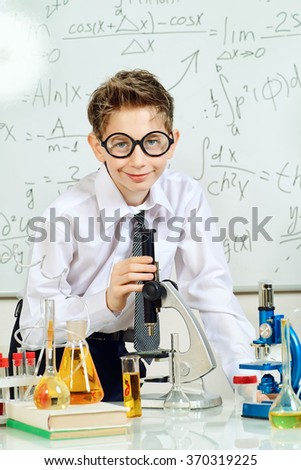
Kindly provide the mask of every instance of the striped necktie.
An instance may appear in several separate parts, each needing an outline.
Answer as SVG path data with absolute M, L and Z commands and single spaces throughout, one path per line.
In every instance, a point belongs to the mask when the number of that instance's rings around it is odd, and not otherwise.
M 156 323 L 153 336 L 148 335 L 147 327 L 144 323 L 144 301 L 142 292 L 135 292 L 135 309 L 134 332 L 134 346 L 137 351 L 150 351 L 157 350 L 160 342 L 159 333 L 159 321 Z M 144 211 L 141 211 L 134 216 L 134 223 L 133 246 L 132 252 L 133 256 L 142 256 L 142 231 L 144 228 Z M 150 364 L 151 359 L 144 359 Z

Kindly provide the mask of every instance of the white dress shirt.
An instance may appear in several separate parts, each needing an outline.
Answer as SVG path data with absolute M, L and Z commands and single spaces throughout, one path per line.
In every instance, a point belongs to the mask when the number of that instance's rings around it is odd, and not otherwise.
M 254 356 L 250 343 L 254 337 L 254 330 L 242 311 L 232 291 L 232 281 L 221 245 L 213 239 L 216 234 L 213 224 L 206 223 L 212 215 L 200 184 L 184 174 L 167 169 L 152 187 L 146 201 L 138 207 L 128 206 L 103 165 L 98 171 L 88 175 L 54 201 L 41 218 L 40 223 L 34 222 L 35 241 L 32 245 L 29 272 L 23 297 L 24 301 L 20 324 L 26 343 L 39 347 L 42 341 L 42 328 L 30 331 L 25 328 L 43 324 L 41 310 L 42 298 L 55 298 L 57 342 L 65 341 L 64 327 L 67 319 L 87 318 L 89 326 L 88 335 L 96 331 L 109 333 L 133 327 L 134 295 L 130 295 L 126 306 L 120 314 L 113 314 L 106 306 L 106 290 L 109 284 L 112 267 L 117 261 L 131 256 L 132 245 L 131 232 L 133 215 L 144 208 L 147 228 L 156 228 L 155 254 L 160 268 L 160 279 L 170 279 L 174 267 L 180 294 L 191 307 L 199 311 L 211 346 L 219 358 L 230 383 L 238 370 L 238 363 L 254 361 Z

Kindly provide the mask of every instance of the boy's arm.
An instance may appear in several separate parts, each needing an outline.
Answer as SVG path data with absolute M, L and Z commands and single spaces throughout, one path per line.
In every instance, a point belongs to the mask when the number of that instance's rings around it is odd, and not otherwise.
M 113 267 L 111 273 L 109 268 L 105 270 L 108 274 L 107 279 L 102 275 L 97 277 L 98 271 L 104 266 L 99 266 L 93 271 L 93 260 L 87 258 L 85 266 L 81 260 L 82 268 L 75 270 L 72 263 L 77 262 L 79 248 L 76 242 L 72 239 L 71 232 L 66 238 L 66 231 L 61 229 L 57 223 L 51 228 L 47 222 L 43 227 L 45 232 L 39 231 L 38 236 L 42 233 L 48 235 L 37 239 L 32 245 L 30 266 L 23 298 L 23 307 L 20 324 L 25 342 L 33 347 L 41 347 L 43 340 L 43 321 L 41 300 L 48 297 L 55 299 L 56 317 L 56 343 L 64 343 L 66 339 L 66 334 L 64 330 L 67 320 L 71 319 L 84 318 L 88 320 L 89 329 L 88 334 L 98 331 L 109 332 L 126 329 L 132 324 L 133 316 L 133 309 L 129 300 L 127 309 L 126 304 L 131 293 L 142 289 L 142 285 L 136 282 L 153 279 L 153 274 L 156 268 L 152 263 L 152 257 L 140 257 L 130 258 L 117 262 Z M 83 285 L 87 285 L 85 290 L 76 296 Z M 31 327 L 36 325 L 41 327 L 33 329 Z
M 66 334 L 63 329 L 69 319 L 87 318 L 89 327 L 89 334 L 95 331 L 114 331 L 114 325 L 116 318 L 106 305 L 106 292 L 107 284 L 104 280 L 103 287 L 99 283 L 95 272 L 85 289 L 81 287 L 87 280 L 84 266 L 76 271 L 76 276 L 72 270 L 72 264 L 78 255 L 76 243 L 71 236 L 67 237 L 65 231 L 60 229 L 58 223 L 51 230 L 49 225 L 46 221 L 43 225 L 44 232 L 40 231 L 37 236 L 36 241 L 32 243 L 27 280 L 23 295 L 23 307 L 20 322 L 23 337 L 28 344 L 34 347 L 40 347 L 43 342 L 43 298 L 51 298 L 55 299 L 56 319 L 56 343 L 63 343 L 66 339 Z M 87 259 L 86 264 L 88 270 L 92 260 Z M 40 327 L 33 329 L 34 325 Z M 40 236 L 42 232 L 44 236 Z

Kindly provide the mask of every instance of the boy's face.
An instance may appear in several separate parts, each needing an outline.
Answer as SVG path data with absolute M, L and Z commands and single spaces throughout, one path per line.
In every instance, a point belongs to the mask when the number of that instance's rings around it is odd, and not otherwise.
M 97 159 L 106 164 L 110 175 L 118 189 L 122 194 L 127 204 L 135 206 L 140 205 L 146 198 L 152 185 L 156 182 L 163 172 L 166 166 L 167 162 L 172 156 L 179 137 L 179 131 L 173 131 L 174 143 L 170 148 L 166 154 L 158 157 L 152 157 L 145 154 L 139 145 L 136 146 L 133 152 L 129 157 L 123 158 L 116 158 L 111 156 L 99 143 L 95 135 L 91 133 L 88 138 L 89 143 L 91 146 Z M 102 137 L 103 141 L 112 134 L 121 132 L 127 134 L 136 140 L 141 140 L 148 132 L 159 131 L 168 133 L 161 119 L 152 108 L 146 107 L 139 107 L 137 108 L 122 108 L 111 115 L 104 135 Z

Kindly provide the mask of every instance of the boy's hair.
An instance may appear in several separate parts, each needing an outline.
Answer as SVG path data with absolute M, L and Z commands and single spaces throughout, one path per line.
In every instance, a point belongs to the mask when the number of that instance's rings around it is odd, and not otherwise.
M 104 133 L 111 113 L 119 109 L 123 106 L 128 108 L 149 106 L 154 108 L 161 117 L 168 133 L 171 133 L 173 126 L 173 116 L 174 108 L 173 99 L 169 93 L 160 83 L 154 75 L 145 70 L 136 69 L 131 71 L 124 70 L 119 72 L 102 84 L 92 93 L 88 106 L 88 118 L 95 134 L 99 139 Z

